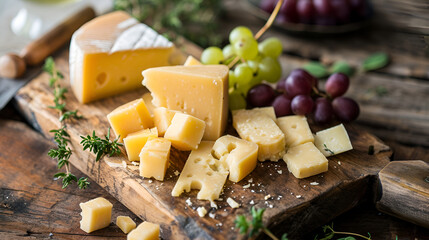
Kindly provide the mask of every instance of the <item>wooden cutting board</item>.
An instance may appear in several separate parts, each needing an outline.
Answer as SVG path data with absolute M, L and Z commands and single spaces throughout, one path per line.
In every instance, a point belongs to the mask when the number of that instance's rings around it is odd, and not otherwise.
M 237 184 L 227 181 L 221 201 L 217 202 L 218 210 L 211 208 L 209 201 L 200 201 L 196 199 L 196 190 L 178 197 L 172 197 L 171 192 L 178 177 L 176 173 L 181 171 L 190 152 L 171 151 L 171 164 L 167 172 L 164 182 L 143 178 L 138 175 L 138 167 L 128 162 L 125 169 L 122 162 L 127 160 L 125 155 L 117 157 L 106 157 L 97 163 L 93 154 L 82 150 L 80 135 L 90 135 L 94 129 L 97 135 L 104 136 L 109 126 L 106 115 L 118 106 L 142 96 L 148 90 L 140 89 L 125 94 L 84 105 L 78 103 L 71 91 L 67 94 L 67 108 L 71 110 L 78 109 L 85 119 L 69 122 L 67 126 L 71 139 L 73 154 L 70 161 L 77 168 L 89 176 L 142 219 L 160 224 L 162 239 L 244 239 L 245 235 L 240 235 L 233 225 L 237 215 L 244 214 L 249 215 L 250 207 L 265 208 L 264 223 L 279 236 L 287 232 L 289 237 L 297 237 L 323 225 L 342 213 L 352 208 L 362 200 L 372 196 L 377 173 L 387 164 L 392 153 L 389 147 L 372 135 L 357 128 L 352 124 L 346 125 L 354 150 L 329 158 L 329 171 L 319 175 L 304 179 L 295 179 L 288 171 L 285 163 L 281 160 L 277 163 L 270 162 L 258 163 L 256 170 Z M 60 127 L 57 111 L 46 107 L 53 104 L 53 97 L 49 84 L 48 74 L 42 73 L 19 91 L 16 97 L 17 105 L 29 122 L 46 137 L 52 139 L 52 135 L 49 131 Z M 68 50 L 64 49 L 56 58 L 57 67 L 66 76 L 63 84 L 69 87 Z M 192 44 L 184 44 L 180 49 L 185 52 L 198 55 L 201 51 Z M 231 209 L 225 201 L 229 196 L 242 205 L 237 209 Z M 197 215 L 196 207 L 204 206 L 210 212 L 203 219 Z M 367 153 L 370 145 L 374 146 L 375 152 L 372 156 Z M 242 187 L 251 183 L 249 188 Z M 234 133 L 231 126 L 228 131 Z M 189 199 L 192 205 L 185 203 Z

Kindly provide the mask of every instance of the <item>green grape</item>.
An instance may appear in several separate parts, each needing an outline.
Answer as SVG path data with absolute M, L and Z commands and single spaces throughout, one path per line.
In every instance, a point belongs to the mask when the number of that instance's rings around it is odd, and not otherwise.
M 247 96 L 248 91 L 249 91 L 252 86 L 251 84 L 250 86 L 250 82 L 246 83 L 237 83 L 236 87 L 236 91 L 240 92 L 243 96 Z
M 232 88 L 234 87 L 237 82 L 237 79 L 235 74 L 233 70 L 229 70 L 229 87 Z
M 278 38 L 270 37 L 272 38 L 268 38 L 261 42 L 258 46 L 259 52 L 266 56 L 274 58 L 277 58 L 282 52 L 282 44 Z
M 239 26 L 235 28 L 230 32 L 229 39 L 230 43 L 232 44 L 239 39 L 243 37 L 248 37 L 253 38 L 253 34 L 249 28 L 243 26 Z
M 234 73 L 236 78 L 237 78 L 237 83 L 242 84 L 248 84 L 253 77 L 253 72 L 251 68 L 245 63 L 241 63 L 235 67 Z
M 246 100 L 244 96 L 238 91 L 231 91 L 229 95 L 229 108 L 231 111 L 234 110 L 242 109 L 246 108 Z
M 281 76 L 282 69 L 279 63 L 276 59 L 269 57 L 264 57 L 261 61 L 259 65 L 259 74 L 262 79 L 267 81 L 273 83 L 277 82 Z
M 222 50 L 224 57 L 227 59 L 235 55 L 235 53 L 234 49 L 231 44 L 229 44 L 225 46 Z
M 204 50 L 201 56 L 201 62 L 204 64 L 220 64 L 224 59 L 224 57 L 221 49 L 217 47 L 212 47 L 209 47 Z
M 258 42 L 252 37 L 242 37 L 233 43 L 233 47 L 237 56 L 246 60 L 251 60 L 257 57 L 258 53 Z
M 262 83 L 262 79 L 263 80 L 261 76 L 258 74 L 254 75 L 256 76 L 252 76 L 254 77 L 250 80 L 249 84 L 252 88 L 255 85 Z
M 259 65 L 260 59 L 259 60 L 257 56 L 257 58 L 253 60 L 250 60 L 246 61 L 247 65 L 251 68 L 254 73 L 256 73 L 258 70 L 259 69 Z

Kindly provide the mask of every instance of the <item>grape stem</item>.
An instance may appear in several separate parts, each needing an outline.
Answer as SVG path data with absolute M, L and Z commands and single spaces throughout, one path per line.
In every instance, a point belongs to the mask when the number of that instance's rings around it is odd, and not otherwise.
M 285 0 L 279 0 L 276 5 L 275 8 L 264 26 L 255 34 L 255 39 L 258 40 L 258 38 L 262 36 L 268 28 L 270 28 L 276 17 L 284 1 Z
M 326 94 L 325 94 L 317 89 L 314 85 L 312 88 L 315 93 L 319 96 L 327 98 L 330 97 Z

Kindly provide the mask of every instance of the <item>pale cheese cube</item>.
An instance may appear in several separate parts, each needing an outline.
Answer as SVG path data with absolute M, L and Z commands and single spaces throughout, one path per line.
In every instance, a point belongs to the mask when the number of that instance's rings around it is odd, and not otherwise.
M 159 240 L 160 230 L 160 226 L 157 224 L 152 223 L 147 221 L 140 224 L 133 230 L 127 235 L 127 240 Z
M 181 113 L 176 113 L 173 118 L 170 125 L 167 129 L 164 135 L 164 138 L 170 140 L 172 144 L 176 149 L 184 151 L 194 150 L 198 148 L 198 145 L 201 141 L 203 137 L 205 128 L 206 127 L 205 122 L 197 118 L 187 114 Z
M 300 116 L 288 116 L 282 117 L 277 119 L 277 123 L 280 128 L 285 135 L 285 139 L 286 147 L 288 148 L 302 144 L 308 142 L 314 142 L 314 138 L 305 116 Z
M 139 167 L 140 175 L 147 178 L 153 177 L 157 180 L 162 181 L 164 180 L 165 174 L 169 164 L 170 151 L 171 147 L 171 143 L 169 140 L 161 138 L 156 138 L 148 140 L 148 141 L 141 151 L 140 156 L 140 163 Z
M 315 138 L 315 144 L 318 149 L 327 157 L 345 152 L 354 149 L 351 143 L 347 132 L 343 124 L 341 124 L 318 132 L 317 131 Z
M 117 108 L 107 115 L 108 120 L 116 136 L 120 136 L 120 142 L 124 138 L 129 134 L 146 128 L 150 128 L 154 126 L 153 120 L 142 98 L 140 98 L 123 105 Z
M 100 197 L 95 199 L 90 200 L 84 203 L 80 203 L 79 205 L 82 210 L 81 214 L 82 218 L 80 222 L 80 228 L 84 231 L 88 233 L 107 227 L 110 223 L 111 219 L 111 214 L 113 205 L 107 200 L 104 198 Z
M 276 121 L 277 120 L 274 108 L 271 106 L 269 107 L 253 108 L 252 111 L 263 113 L 267 115 L 274 121 Z
M 164 136 L 165 133 L 168 127 L 169 127 L 174 116 L 179 111 L 171 110 L 170 110 L 164 107 L 159 107 L 154 109 L 154 123 L 158 130 L 159 134 L 159 136 Z
M 152 117 L 153 117 L 155 107 L 152 102 L 153 99 L 151 93 L 147 92 L 148 93 L 143 94 L 142 99 L 143 99 L 148 110 Z
M 149 129 L 144 129 L 130 134 L 129 133 L 127 137 L 123 139 L 124 144 L 127 154 L 129 160 L 132 161 L 139 161 L 140 159 L 139 155 L 142 149 L 145 145 L 148 140 L 152 138 L 157 138 L 158 136 L 158 132 L 156 127 Z
M 199 65 L 203 65 L 202 63 L 192 56 L 190 56 L 192 55 L 188 56 L 184 64 L 184 66 L 190 66 Z
M 136 223 L 128 216 L 118 216 L 116 220 L 116 225 L 126 234 L 130 232 L 132 230 L 136 228 Z
M 215 143 L 213 147 L 213 152 L 216 157 L 226 162 L 228 166 L 229 172 L 229 180 L 234 182 L 238 182 L 252 172 L 255 168 L 257 163 L 258 149 L 258 144 L 244 140 L 230 135 L 226 135 L 218 139 Z
M 287 165 L 288 170 L 297 178 L 304 178 L 319 174 L 328 170 L 328 161 L 324 155 L 318 150 L 312 142 L 308 142 L 301 145 L 293 146 L 295 147 L 290 148 L 283 158 Z

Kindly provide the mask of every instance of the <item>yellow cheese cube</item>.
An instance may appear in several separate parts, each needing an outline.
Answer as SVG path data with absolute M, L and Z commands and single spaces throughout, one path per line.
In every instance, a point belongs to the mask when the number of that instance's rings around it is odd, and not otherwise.
M 132 230 L 136 228 L 136 223 L 128 216 L 118 216 L 116 220 L 116 225 L 126 234 L 130 232 Z
M 162 107 L 160 107 L 154 109 L 154 123 L 158 130 L 159 136 L 164 136 L 165 133 L 168 127 L 169 127 L 174 116 L 178 111 L 170 110 L 166 108 Z
M 184 191 L 189 192 L 193 189 L 200 189 L 197 196 L 197 199 L 213 201 L 218 198 L 222 190 L 228 175 L 228 171 L 225 162 L 219 160 L 213 157 L 212 152 L 212 148 L 215 142 L 209 141 L 202 141 L 197 150 L 193 150 L 189 156 L 181 173 L 172 191 L 172 196 L 179 197 Z
M 287 165 L 289 171 L 297 178 L 304 178 L 319 174 L 328 170 L 328 161 L 324 155 L 316 148 L 312 142 L 301 144 L 290 148 L 283 158 Z
M 151 94 L 148 92 L 144 94 L 143 94 L 142 98 L 148 110 L 152 117 L 153 117 L 155 107 L 152 102 L 153 99 Z
M 190 56 L 192 55 L 188 56 L 184 64 L 184 66 L 202 65 L 203 64 L 192 56 Z
M 137 228 L 131 231 L 127 236 L 127 240 L 159 240 L 160 230 L 160 225 L 149 222 L 142 222 L 144 223 L 139 224 Z
M 85 103 L 141 87 L 141 71 L 149 68 L 169 65 L 169 58 L 174 49 L 174 47 L 172 43 L 149 27 L 141 23 L 126 13 L 121 11 L 117 11 L 96 18 L 84 25 L 73 34 L 70 47 L 70 80 L 73 91 L 79 101 Z
M 242 109 L 243 110 L 237 110 L 232 112 L 233 116 L 233 125 L 242 139 L 258 144 L 258 161 L 264 161 L 268 159 L 272 161 L 277 161 L 282 158 L 285 152 L 285 138 L 283 133 L 271 117 L 263 111 L 259 109 L 246 110 Z
M 170 140 L 173 146 L 174 147 L 179 150 L 186 151 L 193 150 L 197 149 L 200 142 L 203 136 L 205 128 L 205 122 L 193 116 L 181 113 L 176 113 L 173 118 L 170 125 L 164 134 L 164 138 Z
M 153 127 L 153 120 L 142 98 L 132 101 L 117 108 L 107 115 L 108 120 L 116 136 L 120 136 L 120 141 L 124 138 L 129 134 L 147 128 Z
M 132 133 L 128 134 L 123 140 L 124 144 L 127 154 L 129 160 L 132 161 L 139 161 L 140 159 L 139 155 L 142 149 L 145 145 L 148 140 L 152 138 L 157 138 L 158 136 L 158 132 L 156 127 L 149 129 L 145 129 Z
M 272 120 L 276 121 L 277 119 L 276 117 L 274 108 L 272 106 L 270 107 L 265 107 L 257 108 L 253 108 L 252 111 L 257 112 L 258 112 L 268 115 Z
M 148 141 L 141 151 L 140 156 L 140 164 L 139 168 L 140 172 L 140 176 L 147 177 L 147 178 L 154 177 L 156 180 L 163 181 L 169 162 L 171 143 L 169 140 L 161 138 L 156 138 L 148 140 Z
M 84 203 L 80 203 L 79 205 L 82 210 L 81 214 L 82 218 L 80 222 L 80 228 L 84 231 L 88 233 L 107 227 L 110 223 L 111 219 L 111 214 L 113 205 L 107 200 L 104 198 L 100 197 L 95 199 L 88 201 Z
M 158 107 L 166 107 L 167 109 L 180 111 L 205 121 L 206 125 L 206 129 L 204 135 L 204 140 L 215 140 L 223 134 L 226 126 L 228 114 L 228 67 L 224 65 L 204 65 L 200 66 L 181 66 L 161 67 L 148 69 L 143 72 L 144 79 L 143 84 L 151 91 L 154 105 Z
M 226 135 L 218 139 L 215 143 L 213 147 L 213 152 L 216 157 L 226 162 L 228 166 L 229 172 L 229 180 L 234 182 L 238 182 L 252 172 L 255 168 L 257 163 L 258 149 L 258 144 L 244 140 L 230 135 Z
M 282 117 L 277 119 L 277 123 L 280 128 L 285 136 L 285 142 L 287 148 L 302 144 L 308 142 L 314 142 L 314 138 L 309 126 L 307 120 L 305 116 L 288 116 Z
M 335 126 L 316 133 L 315 142 L 316 147 L 326 156 L 330 156 L 342 153 L 354 149 L 351 143 L 347 132 L 343 124 L 339 125 Z

